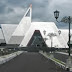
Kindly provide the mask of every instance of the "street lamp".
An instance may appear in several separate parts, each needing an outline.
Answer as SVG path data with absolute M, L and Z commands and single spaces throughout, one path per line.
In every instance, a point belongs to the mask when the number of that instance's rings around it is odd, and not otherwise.
M 59 35 L 61 34 L 61 30 L 58 31 Z
M 70 22 L 71 24 L 70 16 L 68 17 L 69 29 L 69 38 L 68 45 L 69 43 L 68 47 L 69 45 L 69 52 L 68 50 L 69 54 L 70 57 Z M 59 11 L 55 10 L 57 11 L 54 11 L 54 15 L 56 19 L 56 22 L 59 16 Z
M 46 31 L 44 30 L 43 32 L 45 36 L 46 32 Z
M 54 15 L 56 19 L 56 22 L 59 16 L 59 11 L 55 10 L 57 11 L 54 11 Z
M 45 37 L 44 39 L 45 43 L 47 39 L 46 36 L 46 31 L 44 30 L 43 32 Z
M 67 60 L 67 65 L 66 66 L 70 69 L 72 66 L 71 67 L 72 63 L 70 53 L 70 29 L 71 17 L 69 15 L 65 22 L 68 22 L 69 24 L 69 39 L 68 43 L 69 49 L 68 48 L 69 58 Z M 56 19 L 57 23 L 58 21 L 57 20 L 59 16 L 59 11 L 55 10 L 57 11 L 54 11 L 54 15 Z M 63 20 L 63 22 L 64 22 L 64 21 Z
M 43 40 L 44 39 L 43 45 L 44 43 L 46 46 L 46 40 L 48 40 L 48 38 L 46 36 L 46 30 L 43 31 L 44 36 Z M 43 51 L 44 53 L 44 48 Z M 46 48 L 45 47 L 45 49 L 46 49 Z

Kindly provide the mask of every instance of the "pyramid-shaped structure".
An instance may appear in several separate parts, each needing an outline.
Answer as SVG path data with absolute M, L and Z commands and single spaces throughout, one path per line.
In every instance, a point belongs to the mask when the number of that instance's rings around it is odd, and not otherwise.
M 20 44 L 25 35 L 25 34 L 29 28 L 31 24 L 31 18 L 32 6 L 30 4 L 30 6 L 26 12 L 24 16 L 15 30 L 12 35 L 8 43 L 9 44 Z M 29 16 L 26 15 L 29 13 Z
M 28 31 L 26 33 L 20 45 L 22 47 L 26 47 L 31 38 L 34 33 L 35 30 L 39 30 L 43 38 L 45 38 L 45 37 L 49 39 L 45 41 L 47 42 L 45 42 L 49 48 L 50 46 L 51 48 L 51 39 L 50 39 L 48 35 L 47 37 L 47 34 L 52 33 L 56 33 L 57 36 L 53 37 L 53 47 L 57 47 L 62 48 L 68 47 L 67 44 L 64 39 L 62 35 L 59 35 L 58 31 L 59 31 L 57 27 L 54 22 L 32 22 L 30 27 Z M 44 35 L 43 31 L 45 30 L 46 31 L 46 35 Z

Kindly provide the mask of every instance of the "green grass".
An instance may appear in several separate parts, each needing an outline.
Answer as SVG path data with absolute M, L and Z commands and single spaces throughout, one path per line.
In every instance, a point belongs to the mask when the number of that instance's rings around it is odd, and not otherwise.
M 61 61 L 55 58 L 52 59 L 54 60 L 64 65 L 66 64 Z M 49 57 L 51 56 L 47 54 Z
M 64 65 L 65 65 L 63 62 L 55 58 L 52 59 L 54 60 Z
M 61 61 L 55 58 L 53 58 L 53 60 L 61 64 L 65 65 L 66 64 Z M 47 55 L 50 59 L 50 54 L 48 54 Z

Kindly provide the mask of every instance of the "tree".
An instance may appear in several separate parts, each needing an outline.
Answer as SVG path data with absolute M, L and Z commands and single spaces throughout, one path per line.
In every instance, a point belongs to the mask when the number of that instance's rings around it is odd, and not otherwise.
M 69 18 L 68 20 L 69 17 L 66 16 L 62 18 L 61 22 L 68 23 L 69 23 Z M 71 24 L 72 22 L 72 17 L 70 17 L 70 22 Z

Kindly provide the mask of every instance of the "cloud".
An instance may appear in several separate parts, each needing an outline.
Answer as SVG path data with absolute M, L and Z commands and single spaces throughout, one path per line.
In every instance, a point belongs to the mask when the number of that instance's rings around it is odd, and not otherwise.
M 60 15 L 59 19 L 60 21 L 62 17 L 65 16 L 70 16 L 68 15 L 72 16 L 72 11 L 71 13 L 72 7 L 72 0 L 1 0 L 0 3 L 0 23 L 11 23 L 12 25 L 12 23 L 16 24 L 14 23 L 18 24 L 22 18 L 25 12 L 31 3 L 32 5 L 32 12 L 33 10 L 32 15 L 32 21 L 47 21 L 45 22 L 54 21 L 55 23 L 55 19 L 53 13 L 56 9 L 60 11 Z M 56 23 L 59 28 L 63 27 L 63 25 Z M 64 29 L 66 27 L 67 29 L 67 25 L 64 24 Z

